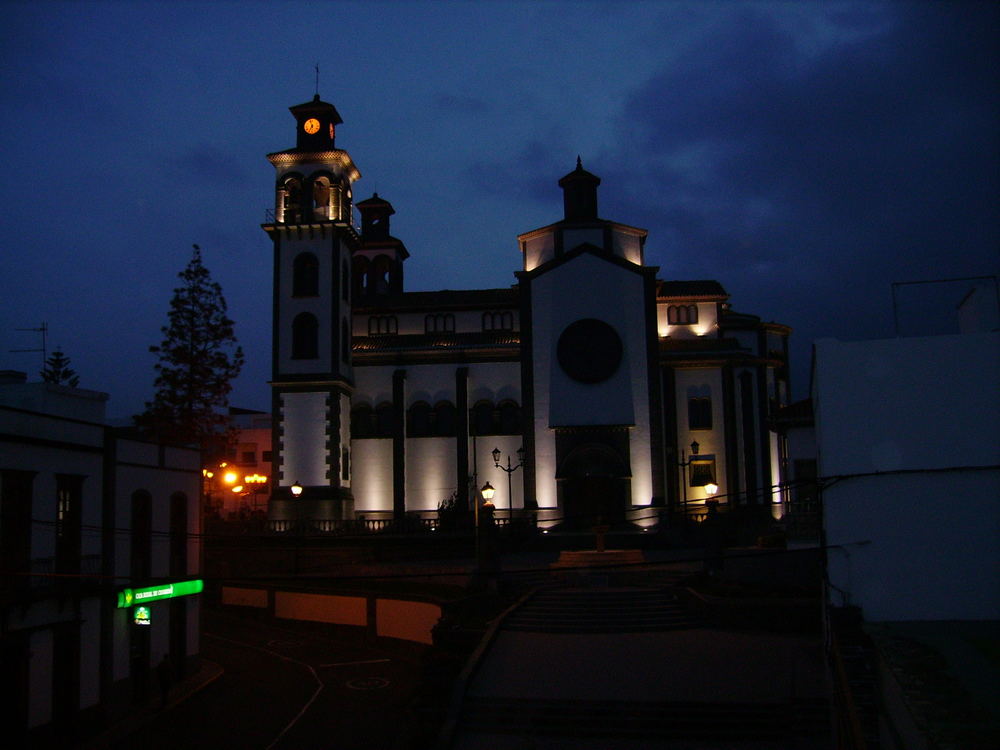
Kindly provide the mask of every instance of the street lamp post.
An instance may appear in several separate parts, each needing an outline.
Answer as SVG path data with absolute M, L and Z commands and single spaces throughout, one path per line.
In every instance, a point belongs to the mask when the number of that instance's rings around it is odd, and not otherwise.
M 506 458 L 506 466 L 500 465 L 501 450 L 496 446 L 492 452 L 496 467 L 507 473 L 508 493 L 509 523 L 512 524 L 513 520 L 513 502 L 511 474 L 525 465 L 525 451 L 522 445 L 517 451 L 518 463 L 512 467 L 510 453 Z
M 698 441 L 693 441 L 690 445 L 692 458 L 686 460 L 685 452 L 682 448 L 681 455 L 681 460 L 678 465 L 682 468 L 682 508 L 683 516 L 686 522 L 688 516 L 687 511 L 687 494 L 686 490 L 687 482 L 687 468 L 691 465 L 694 456 L 698 455 L 700 447 Z

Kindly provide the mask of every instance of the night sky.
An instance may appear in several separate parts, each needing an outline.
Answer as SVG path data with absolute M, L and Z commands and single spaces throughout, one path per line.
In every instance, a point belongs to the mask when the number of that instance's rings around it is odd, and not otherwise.
M 408 245 L 408 290 L 508 287 L 520 262 L 515 235 L 562 218 L 558 181 L 582 156 L 584 167 L 601 177 L 600 216 L 649 229 L 645 258 L 666 279 L 718 279 L 730 293 L 734 309 L 793 327 L 794 396 L 807 396 L 810 343 L 821 336 L 855 339 L 893 336 L 891 283 L 1000 273 L 1000 14 L 996 3 L 496 2 L 5 3 L 0 38 L 0 139 L 4 161 L 0 313 L 0 369 L 23 369 L 36 379 L 42 356 L 8 351 L 40 346 L 37 334 L 14 330 L 49 324 L 49 350 L 62 347 L 80 376 L 80 386 L 110 393 L 109 417 L 133 415 L 152 396 L 153 354 L 177 279 L 196 242 L 225 295 L 248 361 L 230 403 L 265 410 L 269 405 L 271 243 L 259 227 L 273 203 L 273 170 L 264 155 L 294 146 L 294 121 L 286 107 L 312 99 L 318 62 L 320 96 L 338 107 L 337 146 L 348 150 L 362 173 L 355 200 L 378 193 L 394 204 L 393 233 Z M 902 288 L 899 303 L 903 333 L 947 332 L 967 284 Z

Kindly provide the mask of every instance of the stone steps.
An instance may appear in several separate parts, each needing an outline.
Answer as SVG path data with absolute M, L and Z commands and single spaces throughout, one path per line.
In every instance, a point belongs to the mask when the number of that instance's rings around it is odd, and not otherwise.
M 829 738 L 829 707 L 822 701 L 790 704 L 747 704 L 731 703 L 596 701 L 466 697 L 460 720 L 463 731 L 481 734 L 522 734 L 534 736 L 640 738 L 649 739 L 681 739 L 778 742 L 798 737 Z
M 504 630 L 552 633 L 599 633 L 660 631 L 698 627 L 699 623 L 669 589 L 649 588 L 561 588 L 541 590 L 505 619 L 502 626 Z

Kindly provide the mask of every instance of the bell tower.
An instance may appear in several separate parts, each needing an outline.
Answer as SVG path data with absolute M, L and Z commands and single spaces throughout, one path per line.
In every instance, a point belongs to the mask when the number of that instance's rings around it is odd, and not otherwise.
M 335 147 L 336 128 L 342 121 L 335 107 L 316 95 L 311 101 L 290 107 L 295 123 L 295 147 L 267 155 L 276 172 L 274 208 L 263 227 L 273 242 L 272 400 L 273 425 L 272 494 L 269 515 L 274 520 L 322 521 L 353 518 L 353 499 L 350 487 L 350 398 L 354 387 L 351 361 L 351 260 L 360 243 L 352 218 L 352 187 L 361 176 L 347 151 Z

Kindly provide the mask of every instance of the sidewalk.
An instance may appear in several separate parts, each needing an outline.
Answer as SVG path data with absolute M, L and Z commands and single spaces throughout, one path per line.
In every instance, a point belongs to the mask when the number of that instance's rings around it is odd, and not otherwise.
M 166 707 L 161 707 L 160 696 L 156 690 L 151 690 L 151 697 L 144 706 L 135 708 L 126 716 L 95 737 L 77 746 L 83 750 L 96 750 L 110 746 L 155 720 L 158 715 L 183 702 L 222 676 L 224 670 L 220 665 L 202 658 L 199 670 L 171 687 L 169 693 Z

